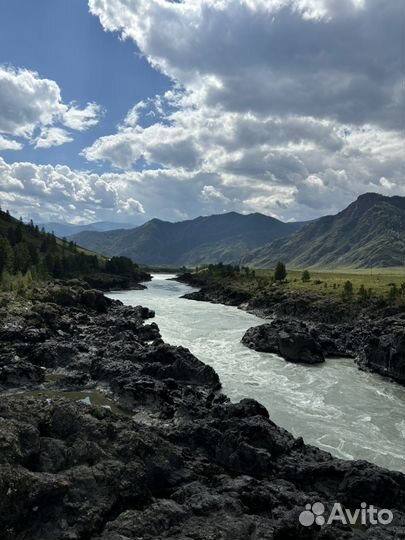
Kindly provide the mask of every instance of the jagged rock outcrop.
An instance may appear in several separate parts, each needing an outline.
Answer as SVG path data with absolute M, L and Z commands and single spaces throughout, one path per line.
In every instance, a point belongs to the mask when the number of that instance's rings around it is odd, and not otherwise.
M 296 363 L 300 363 L 315 364 L 324 362 L 324 355 L 320 345 L 312 334 L 307 325 L 300 321 L 276 320 L 270 323 L 248 329 L 242 338 L 242 343 L 253 349 L 258 351 L 278 354 L 288 361 Z
M 277 354 L 290 361 L 308 363 L 316 363 L 317 358 L 319 362 L 326 357 L 353 357 L 362 369 L 374 371 L 382 375 L 387 376 L 401 383 L 405 383 L 405 318 L 395 316 L 377 320 L 363 319 L 354 324 L 341 324 L 307 323 L 291 319 L 275 319 L 269 323 L 249 328 L 245 333 L 241 340 L 244 345 L 257 351 Z
M 203 364 L 186 349 L 163 343 L 157 325 L 145 323 L 154 313 L 142 307 L 126 307 L 116 301 L 84 301 L 80 288 L 56 294 L 52 291 L 34 291 L 31 298 L 0 306 L 0 364 L 9 370 L 16 356 L 33 372 L 43 374 L 39 379 L 15 372 L 6 384 L 1 379 L 0 422 L 0 531 L 3 540 L 80 540 L 176 539 L 181 540 L 274 540 L 295 539 L 341 540 L 359 537 L 352 528 L 338 524 L 303 527 L 298 518 L 307 503 L 322 502 L 328 511 L 336 500 L 349 509 L 359 508 L 362 502 L 394 511 L 394 523 L 370 527 L 364 534 L 365 539 L 398 538 L 405 534 L 405 476 L 364 462 L 345 462 L 306 444 L 272 422 L 266 409 L 252 399 L 233 404 L 221 391 L 218 376 L 212 368 Z M 104 405 L 92 406 L 72 394 L 72 390 L 95 392 L 108 396 L 114 405 L 114 412 Z M 22 390 L 30 390 L 23 395 L 15 393 Z
M 358 361 L 360 365 L 384 375 L 388 375 L 399 382 L 405 383 L 405 319 L 391 319 L 389 325 L 380 320 L 374 324 L 369 334 L 365 339 L 364 347 L 359 352 L 359 356 Z
M 311 363 L 311 358 L 317 360 L 313 363 L 322 362 L 322 357 L 352 357 L 361 369 L 373 371 L 403 384 L 405 383 L 405 356 L 404 352 L 405 332 L 405 316 L 402 305 L 388 307 L 380 305 L 375 298 L 367 306 L 359 302 L 343 302 L 341 298 L 310 292 L 294 292 L 276 284 L 269 289 L 256 291 L 251 293 L 237 291 L 229 286 L 223 286 L 219 283 L 208 283 L 204 277 L 197 274 L 186 273 L 179 276 L 178 280 L 201 289 L 183 295 L 184 298 L 236 306 L 264 318 L 273 318 L 272 322 L 248 329 L 242 339 L 242 343 L 257 351 L 279 354 L 288 360 L 296 362 L 303 358 Z M 281 355 L 280 332 L 287 332 L 284 341 L 286 346 Z M 305 334 L 300 337 L 300 331 Z

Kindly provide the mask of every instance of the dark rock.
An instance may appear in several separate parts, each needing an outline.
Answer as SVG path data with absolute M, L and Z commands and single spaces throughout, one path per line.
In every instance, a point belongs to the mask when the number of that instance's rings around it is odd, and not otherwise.
M 192 291 L 194 292 L 184 294 L 181 298 L 186 299 L 200 301 L 211 301 L 209 297 L 204 290 L 200 289 L 202 290 L 196 291 Z
M 396 325 L 392 319 L 389 324 L 381 324 L 374 326 L 372 335 L 366 338 L 364 347 L 360 352 L 358 362 L 363 367 L 375 371 L 383 375 L 391 377 L 401 383 L 405 383 L 405 321 L 398 321 Z
M 61 379 L 57 381 L 57 385 L 65 388 L 67 387 L 73 389 L 81 389 L 86 388 L 90 381 L 90 377 L 87 373 L 79 372 L 71 372 L 67 375 L 66 375 Z
M 167 539 L 190 540 L 300 539 L 339 540 L 357 538 L 357 532 L 341 525 L 301 527 L 298 518 L 307 503 L 322 502 L 328 509 L 336 500 L 354 510 L 362 502 L 393 510 L 394 524 L 369 529 L 363 533 L 368 539 L 399 538 L 404 534 L 405 476 L 362 462 L 344 462 L 295 438 L 272 422 L 266 409 L 252 399 L 233 404 L 219 390 L 219 377 L 212 368 L 203 364 L 186 349 L 162 343 L 157 325 L 143 323 L 153 313 L 146 309 L 126 307 L 119 303 L 98 301 L 99 295 L 77 283 L 66 292 L 66 284 L 53 287 L 51 292 L 38 289 L 34 305 L 27 304 L 22 312 L 9 312 L 0 329 L 0 377 L 8 391 L 26 385 L 45 394 L 15 396 L 2 394 L 0 405 L 0 537 L 5 540 L 70 540 L 84 538 L 91 540 Z M 295 340 L 294 347 L 314 353 L 312 342 L 325 344 L 338 330 L 334 324 L 316 327 L 296 322 L 274 321 L 259 332 L 257 340 L 262 348 L 280 347 L 279 334 L 286 330 Z M 88 387 L 108 395 L 122 409 L 97 407 L 74 401 L 74 392 Z M 45 379 L 44 363 L 49 370 L 65 376 L 59 381 Z M 384 327 L 376 325 L 374 334 L 384 344 Z M 389 345 L 401 351 L 396 342 Z
M 221 287 L 204 287 L 200 290 L 185 294 L 182 298 L 193 300 L 204 301 L 215 303 L 221 303 L 226 305 L 237 306 L 249 300 L 250 298 L 250 294 L 232 289 L 225 289 Z
M 62 307 L 87 307 L 95 310 L 99 312 L 106 312 L 108 307 L 112 305 L 113 301 L 104 296 L 102 292 L 96 290 L 83 287 L 73 287 L 62 284 L 56 284 L 43 290 L 39 290 L 33 297 L 34 300 L 47 303 L 52 303 Z
M 139 330 L 138 332 L 138 336 L 141 341 L 152 341 L 157 339 L 161 337 L 161 335 L 158 327 L 156 323 L 152 323 L 152 324 L 142 326 Z
M 112 301 L 99 291 L 93 289 L 91 290 L 84 290 L 80 297 L 80 303 L 84 306 L 89 308 L 94 309 L 98 312 L 106 312 L 108 308 L 112 303 Z
M 405 318 L 397 316 L 376 320 L 362 319 L 354 323 L 333 324 L 321 323 L 306 323 L 302 321 L 290 319 L 276 319 L 269 323 L 248 329 L 241 340 L 243 344 L 257 351 L 279 354 L 292 362 L 300 358 L 305 358 L 308 363 L 311 358 L 317 361 L 322 361 L 322 357 L 348 357 L 355 358 L 360 368 L 376 372 L 382 375 L 390 377 L 401 383 L 405 383 Z
M 68 367 L 75 361 L 78 353 L 77 348 L 71 343 L 65 341 L 61 342 L 56 339 L 50 339 L 44 343 L 39 344 L 33 347 L 29 355 L 29 360 L 36 365 L 40 366 L 44 366 L 48 368 L 63 367 Z
M 4 354 L 0 354 L 0 387 L 7 388 L 26 386 L 33 386 L 31 385 L 39 384 L 45 380 L 45 373 L 44 369 L 22 359 L 17 355 L 2 353 Z
M 281 331 L 279 334 L 279 343 L 280 355 L 286 360 L 291 362 L 312 364 L 321 363 L 325 361 L 321 347 L 308 332 L 289 332 Z
M 203 385 L 215 390 L 220 388 L 220 382 L 217 374 L 212 367 L 205 364 L 200 361 L 191 354 L 189 350 L 182 347 L 174 347 L 166 344 L 162 344 L 154 348 L 143 357 L 147 364 L 142 368 L 141 373 L 152 376 L 158 379 L 172 379 L 190 383 Z
M 282 320 L 276 319 L 270 323 L 251 328 L 247 330 L 242 339 L 242 343 L 255 350 L 262 352 L 268 352 L 281 355 L 287 361 L 312 364 L 324 362 L 324 355 L 321 347 L 311 333 L 310 328 L 304 323 L 300 321 L 286 320 Z
M 214 417 L 218 417 L 222 419 L 229 418 L 247 418 L 251 416 L 261 416 L 265 418 L 269 418 L 269 414 L 265 407 L 259 403 L 255 400 L 251 399 L 244 399 L 237 403 L 232 404 L 230 403 L 224 406 L 223 404 L 212 407 L 212 414 Z
M 279 334 L 280 328 L 273 323 L 269 323 L 249 328 L 245 333 L 241 340 L 243 344 L 250 348 L 260 352 L 279 354 Z
M 104 291 L 129 289 L 138 290 L 146 289 L 146 286 L 133 280 L 126 276 L 109 274 L 100 272 L 101 273 L 87 274 L 85 280 L 90 288 L 92 288 Z M 142 281 L 148 281 L 150 278 L 149 274 L 145 274 L 139 278 Z

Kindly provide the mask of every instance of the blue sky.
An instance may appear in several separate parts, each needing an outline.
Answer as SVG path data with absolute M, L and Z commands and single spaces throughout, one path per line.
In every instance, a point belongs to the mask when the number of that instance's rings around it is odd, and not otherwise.
M 389 195 L 404 194 L 405 159 L 404 130 L 405 101 L 403 93 L 405 64 L 404 22 L 405 6 L 403 0 L 200 0 L 35 0 L 8 0 L 0 4 L 0 204 L 15 214 L 38 221 L 65 221 L 79 224 L 102 220 L 137 223 L 156 217 L 173 221 L 229 211 L 264 213 L 285 221 L 304 220 L 340 211 L 360 194 L 371 191 Z
M 90 101 L 100 104 L 104 111 L 102 122 L 87 131 L 77 134 L 73 142 L 61 146 L 37 150 L 26 144 L 17 158 L 36 163 L 67 163 L 72 167 L 86 167 L 86 160 L 80 156 L 80 151 L 100 136 L 112 133 L 133 105 L 141 100 L 165 92 L 171 85 L 171 81 L 156 70 L 152 69 L 133 41 L 121 41 L 116 34 L 104 32 L 97 18 L 90 14 L 86 0 L 13 0 L 3 2 L 0 11 L 0 64 L 8 64 L 38 72 L 40 77 L 56 81 L 62 90 L 62 97 L 65 102 L 75 101 L 83 105 Z M 6 158 L 13 158 L 13 152 L 3 152 Z M 100 169 L 105 170 L 110 169 L 107 162 Z

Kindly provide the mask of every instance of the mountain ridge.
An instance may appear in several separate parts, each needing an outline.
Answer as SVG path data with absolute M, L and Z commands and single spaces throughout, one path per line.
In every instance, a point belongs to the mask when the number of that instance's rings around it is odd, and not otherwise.
M 325 216 L 305 226 L 289 238 L 278 240 L 255 250 L 243 258 L 243 263 L 258 267 L 272 267 L 280 259 L 294 268 L 317 267 L 352 267 L 365 268 L 402 266 L 405 261 L 405 243 L 404 239 L 405 223 L 405 197 L 398 196 L 388 197 L 374 193 L 365 193 L 336 215 Z
M 303 226 L 302 222 L 294 223 L 284 223 L 272 217 L 257 213 L 244 215 L 236 212 L 208 216 L 201 216 L 194 219 L 177 222 L 168 222 L 155 218 L 134 229 L 110 231 L 105 233 L 83 232 L 69 237 L 82 246 L 91 246 L 95 250 L 108 256 L 123 255 L 143 264 L 155 264 L 191 265 L 215 262 L 235 262 L 252 249 L 276 239 L 291 235 Z
M 40 223 L 39 226 L 44 228 L 46 232 L 52 232 L 59 237 L 67 237 L 85 231 L 97 231 L 102 232 L 119 229 L 125 229 L 134 228 L 134 225 L 129 223 L 121 223 L 106 221 L 100 221 L 98 222 L 94 222 L 87 224 L 74 224 L 63 222 L 50 222 Z
M 142 264 L 159 265 L 198 265 L 219 262 L 250 265 L 257 267 L 273 267 L 279 259 L 294 268 L 325 268 L 344 267 L 363 268 L 402 266 L 405 261 L 405 198 L 397 195 L 389 197 L 375 193 L 365 193 L 335 215 L 328 215 L 309 222 L 283 223 L 275 218 L 258 213 L 242 214 L 235 212 L 205 216 L 179 222 L 170 222 L 155 218 L 134 229 L 120 229 L 104 232 L 87 231 L 69 237 L 82 246 L 107 256 L 124 255 Z

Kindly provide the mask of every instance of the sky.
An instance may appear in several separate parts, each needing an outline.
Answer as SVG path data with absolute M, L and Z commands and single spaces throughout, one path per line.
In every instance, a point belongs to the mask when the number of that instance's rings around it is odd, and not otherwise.
M 154 217 L 174 221 L 230 211 L 245 213 L 260 212 L 285 221 L 305 220 L 340 211 L 362 193 L 371 191 L 388 195 L 405 194 L 405 97 L 404 90 L 405 56 L 404 35 L 405 1 L 397 0 L 82 0 L 4 0 L 0 6 L 0 206 L 28 220 L 85 223 L 104 220 L 140 224 Z

